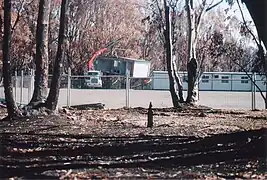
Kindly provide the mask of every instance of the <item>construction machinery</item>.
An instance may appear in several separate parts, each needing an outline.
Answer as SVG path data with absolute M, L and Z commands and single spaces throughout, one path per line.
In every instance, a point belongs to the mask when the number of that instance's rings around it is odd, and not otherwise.
M 94 70 L 94 63 L 98 56 L 99 56 L 109 51 L 111 51 L 109 50 L 121 40 L 119 39 L 111 42 L 102 49 L 99 50 L 94 53 L 88 62 L 88 71 L 83 75 L 87 76 L 85 78 L 85 86 L 89 88 L 102 88 L 102 79 L 101 81 L 102 72 L 100 71 Z

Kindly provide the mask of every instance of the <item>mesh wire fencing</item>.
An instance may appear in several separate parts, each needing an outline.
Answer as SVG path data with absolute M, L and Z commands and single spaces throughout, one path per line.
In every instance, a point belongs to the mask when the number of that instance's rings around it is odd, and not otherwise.
M 214 108 L 231 109 L 265 109 L 265 102 L 263 97 L 266 97 L 266 81 L 262 78 L 255 79 L 251 78 L 244 78 L 244 76 L 238 77 L 226 78 L 222 76 L 219 78 L 203 78 L 199 80 L 197 87 L 199 91 L 198 96 L 198 104 Z M 145 86 L 144 82 L 140 82 L 141 79 L 131 78 L 130 103 L 130 107 L 136 107 L 140 106 L 144 107 L 148 107 L 150 101 L 156 107 L 168 107 L 172 106 L 171 96 L 169 90 L 169 79 L 165 77 L 151 77 L 149 81 L 145 79 Z M 183 88 L 183 97 L 185 101 L 187 97 L 187 78 L 181 77 L 182 84 Z M 135 83 L 138 82 L 139 86 Z M 147 85 L 146 82 L 150 82 Z
M 79 76 L 63 75 L 61 78 L 61 86 L 59 98 L 59 106 L 67 106 L 84 104 L 101 103 L 105 104 L 107 108 L 138 107 L 147 107 L 151 101 L 154 107 L 171 107 L 172 103 L 169 88 L 169 79 L 165 77 L 133 78 L 134 77 L 116 76 L 102 76 L 98 78 L 101 80 L 101 85 L 91 85 L 87 82 L 93 82 L 92 77 L 84 76 Z M 256 86 L 252 82 L 250 78 L 205 78 L 205 77 L 200 80 L 198 86 L 199 90 L 199 99 L 198 104 L 215 108 L 232 109 L 265 109 L 265 103 L 262 96 L 266 96 L 266 84 L 264 79 L 260 78 L 254 79 Z M 23 105 L 27 104 L 30 100 L 32 96 L 34 85 L 34 76 L 30 74 L 19 74 L 19 73 L 12 78 L 14 96 L 17 103 Z M 181 80 L 183 84 L 183 96 L 185 100 L 187 96 L 187 78 L 181 76 Z M 4 101 L 5 98 L 3 85 L 0 86 L 0 100 Z M 52 77 L 49 75 L 49 88 L 50 86 Z

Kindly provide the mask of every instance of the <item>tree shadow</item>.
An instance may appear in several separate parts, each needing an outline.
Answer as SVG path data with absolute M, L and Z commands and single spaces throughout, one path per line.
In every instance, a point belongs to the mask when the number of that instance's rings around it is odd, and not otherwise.
M 15 177 L 13 176 L 28 178 L 52 178 L 45 176 L 41 174 L 46 171 L 53 170 L 95 168 L 101 167 L 104 168 L 134 168 L 138 167 L 149 168 L 175 168 L 185 166 L 190 166 L 221 163 L 229 165 L 239 163 L 245 163 L 256 160 L 263 159 L 263 167 L 266 167 L 267 147 L 267 128 L 263 129 L 216 135 L 210 137 L 202 138 L 178 136 L 153 136 L 131 137 L 96 137 L 80 135 L 60 135 L 25 133 L 18 134 L 12 133 L 2 133 L 0 143 L 0 178 Z

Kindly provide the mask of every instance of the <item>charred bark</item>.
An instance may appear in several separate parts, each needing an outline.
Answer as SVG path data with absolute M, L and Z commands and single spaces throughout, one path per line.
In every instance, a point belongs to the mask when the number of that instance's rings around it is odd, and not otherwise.
M 50 110 L 55 111 L 57 107 L 59 94 L 60 87 L 60 83 L 61 79 L 60 79 L 63 69 L 63 48 L 65 33 L 65 28 L 66 16 L 68 4 L 68 0 L 62 0 L 61 5 L 60 23 L 59 34 L 58 43 L 58 47 L 57 51 L 56 58 L 53 70 L 53 75 L 50 89 L 49 94 L 46 101 L 46 107 Z
M 192 58 L 187 65 L 188 77 L 188 93 L 186 101 L 188 103 L 194 103 L 196 102 L 198 97 L 197 97 L 198 95 L 196 89 L 197 89 L 196 85 L 197 87 L 197 62 L 195 58 Z
M 150 102 L 148 110 L 148 115 L 147 113 L 148 117 L 147 126 L 148 128 L 152 128 L 153 126 L 153 116 L 152 103 Z
M 265 105 L 265 109 L 267 109 L 267 57 L 266 59 L 265 54 L 263 46 L 261 45 L 262 43 L 258 45 L 258 49 L 259 48 L 257 55 L 258 53 L 258 61 L 260 61 L 263 67 L 262 66 L 263 72 L 264 73 L 260 73 L 265 76 L 266 80 L 265 78 L 265 88 L 266 88 L 264 101 Z
M 34 86 L 34 90 L 32 98 L 29 104 L 30 105 L 34 105 L 34 106 L 39 103 L 44 103 L 45 100 L 47 96 L 48 82 L 48 38 L 49 20 L 50 8 L 51 0 L 40 0 L 39 3 L 39 9 L 37 22 L 36 37 L 36 51 L 35 62 L 36 68 Z
M 247 9 L 248 9 L 251 16 L 254 22 L 258 33 L 260 38 L 263 42 L 267 50 L 267 33 L 266 35 L 267 29 L 266 17 L 267 13 L 266 11 L 267 1 L 265 0 L 242 0 L 246 5 Z
M 246 5 L 247 9 L 248 9 L 251 16 L 253 20 L 257 30 L 259 37 L 260 41 L 258 45 L 259 51 L 259 59 L 260 63 L 263 65 L 264 75 L 266 79 L 267 77 L 267 60 L 265 56 L 261 41 L 262 41 L 265 47 L 266 50 L 267 48 L 267 35 L 266 33 L 267 29 L 266 14 L 267 16 L 266 9 L 267 4 L 266 0 L 242 0 Z M 265 109 L 267 109 L 267 92 L 266 90 L 265 103 Z M 266 87 L 267 89 L 267 85 L 266 83 Z
M 167 68 L 169 79 L 169 85 L 172 101 L 174 107 L 181 107 L 178 97 L 175 90 L 175 86 L 173 74 L 173 66 L 172 64 L 173 60 L 173 56 L 172 51 L 173 51 L 171 38 L 172 40 L 171 28 L 170 9 L 167 5 L 166 1 L 164 1 L 165 13 L 165 15 L 166 29 L 164 34 L 165 38 L 165 46 L 166 56 Z
M 186 4 L 187 17 L 188 25 L 188 58 L 187 62 L 188 84 L 187 97 L 186 102 L 194 104 L 198 99 L 197 77 L 197 74 L 198 64 L 196 60 L 196 48 L 198 31 L 201 17 L 204 10 L 203 8 L 198 18 L 198 20 L 196 20 L 196 15 L 193 8 L 193 0 L 185 0 Z
M 10 54 L 10 50 L 11 42 L 10 44 L 11 36 L 11 0 L 4 0 L 4 33 L 3 52 L 3 78 L 5 97 L 7 107 L 8 117 L 10 120 L 20 114 L 13 95 L 13 88 L 11 78 L 11 69 Z

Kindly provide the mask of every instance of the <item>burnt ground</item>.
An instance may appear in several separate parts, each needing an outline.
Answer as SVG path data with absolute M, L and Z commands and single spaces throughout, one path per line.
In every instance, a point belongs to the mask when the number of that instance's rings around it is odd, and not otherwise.
M 179 110 L 169 108 L 161 109 L 153 109 L 154 119 L 154 128 L 146 128 L 147 114 L 147 109 L 140 108 L 132 109 L 117 109 L 87 110 L 81 109 L 61 110 L 58 116 L 36 117 L 14 121 L 0 121 L 0 146 L 0 178 L 47 179 L 129 179 L 137 178 L 142 179 L 230 179 L 238 178 L 249 179 L 266 179 L 267 135 L 267 111 L 235 111 L 213 110 L 206 108 L 187 108 Z M 0 114 L 3 118 L 6 112 L 2 109 Z

